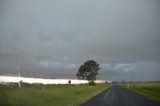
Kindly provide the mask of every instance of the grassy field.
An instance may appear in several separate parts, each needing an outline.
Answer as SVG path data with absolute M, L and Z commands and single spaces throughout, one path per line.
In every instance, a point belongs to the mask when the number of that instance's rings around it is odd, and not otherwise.
M 99 84 L 95 86 L 83 85 L 23 85 L 21 89 L 20 90 L 17 86 L 13 86 L 11 87 L 4 85 L 0 85 L 0 106 L 78 106 L 83 103 L 90 99 L 90 98 L 107 89 L 108 85 L 104 84 Z
M 134 84 L 129 84 L 131 85 L 126 84 L 122 84 L 122 86 L 126 88 L 136 92 L 142 95 L 146 96 L 150 99 L 152 99 L 160 101 L 160 83 L 138 83 Z

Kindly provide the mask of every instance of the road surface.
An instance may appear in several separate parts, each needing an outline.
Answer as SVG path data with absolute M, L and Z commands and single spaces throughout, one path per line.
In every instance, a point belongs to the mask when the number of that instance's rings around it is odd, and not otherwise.
M 82 106 L 160 106 L 160 102 L 155 102 L 157 101 L 150 100 L 146 97 L 139 95 L 138 94 L 124 88 L 120 87 L 116 85 L 113 85 L 112 87 L 105 91 L 94 97 L 90 100 L 83 104 Z

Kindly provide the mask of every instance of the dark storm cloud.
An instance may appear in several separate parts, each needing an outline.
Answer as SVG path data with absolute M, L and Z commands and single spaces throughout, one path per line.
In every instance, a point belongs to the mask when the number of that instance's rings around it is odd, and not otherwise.
M 105 74 L 100 74 L 98 78 L 117 80 L 130 80 L 129 74 L 132 69 L 136 74 L 136 80 L 159 80 L 160 71 L 159 73 L 160 55 L 160 20 L 159 22 L 160 16 L 159 9 L 160 2 L 157 0 L 148 1 L 150 0 L 124 0 L 120 1 L 102 0 L 99 1 L 95 0 L 82 0 L 78 1 L 72 0 L 62 0 L 52 1 L 48 0 L 44 1 L 26 1 L 22 0 L 10 1 L 6 1 L 2 0 L 0 4 L 0 64 L 0 73 L 4 74 L 16 73 L 16 71 L 13 67 L 23 63 L 21 71 L 27 74 L 30 73 L 34 73 L 39 76 L 44 76 L 51 75 L 55 76 L 58 74 L 67 77 L 73 77 L 81 63 L 88 59 L 96 59 L 102 66 L 104 70 L 100 72 Z M 140 73 L 145 73 L 144 78 L 140 77 Z M 152 69 L 153 74 L 150 74 L 150 69 Z M 69 73 L 69 75 L 62 75 L 65 73 Z M 142 62 L 144 64 L 137 65 Z M 144 68 L 147 64 L 148 68 Z

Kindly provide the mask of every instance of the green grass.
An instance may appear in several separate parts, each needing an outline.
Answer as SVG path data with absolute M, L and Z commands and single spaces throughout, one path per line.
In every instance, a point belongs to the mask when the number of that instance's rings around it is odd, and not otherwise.
M 121 86 L 125 87 L 126 88 L 136 92 L 140 94 L 141 95 L 143 95 L 149 98 L 150 99 L 151 99 L 155 100 L 160 101 L 160 83 L 135 83 L 137 84 L 132 84 L 128 86 L 127 84 L 122 84 Z
M 0 85 L 0 106 L 78 106 L 83 103 L 90 99 L 92 97 L 105 90 L 108 86 L 105 84 L 99 84 L 95 86 L 83 85 L 43 85 L 24 85 L 20 90 L 19 88 L 15 86 L 13 87 L 9 87 L 4 85 Z

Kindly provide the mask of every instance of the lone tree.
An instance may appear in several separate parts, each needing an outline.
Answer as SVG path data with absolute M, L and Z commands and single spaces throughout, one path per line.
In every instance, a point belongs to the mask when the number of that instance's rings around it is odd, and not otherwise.
M 96 84 L 94 82 L 96 79 L 96 75 L 97 75 L 99 70 L 101 69 L 99 65 L 100 64 L 95 63 L 97 62 L 93 60 L 86 60 L 88 61 L 84 62 L 84 64 L 80 66 L 78 71 L 77 74 L 76 73 L 78 79 L 84 79 L 89 81 L 89 84 Z

